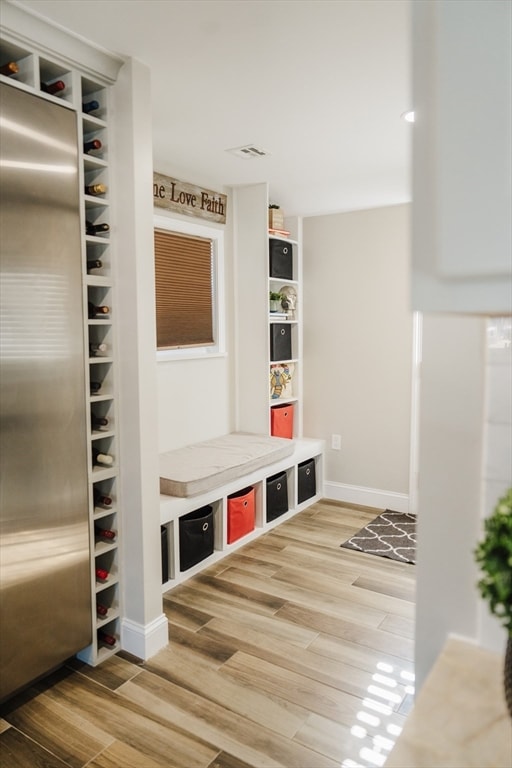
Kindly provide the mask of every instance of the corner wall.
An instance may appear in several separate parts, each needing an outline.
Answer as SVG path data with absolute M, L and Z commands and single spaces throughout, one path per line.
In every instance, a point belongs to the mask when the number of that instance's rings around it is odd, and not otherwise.
M 408 281 L 409 267 L 409 204 L 383 208 L 307 218 L 303 219 L 304 351 L 304 435 L 326 439 L 326 496 L 343 501 L 408 512 L 412 355 L 412 314 L 409 309 Z M 341 435 L 341 451 L 331 449 L 331 434 Z

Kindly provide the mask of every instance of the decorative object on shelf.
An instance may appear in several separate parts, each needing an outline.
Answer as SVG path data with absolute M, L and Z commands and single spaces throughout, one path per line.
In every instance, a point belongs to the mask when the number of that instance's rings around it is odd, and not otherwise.
M 287 319 L 291 320 L 295 320 L 295 314 L 297 302 L 297 294 L 296 289 L 292 286 L 283 286 L 280 290 L 281 298 L 282 296 L 281 303 L 282 308 L 286 313 Z
M 268 225 L 269 229 L 278 230 L 284 230 L 284 218 L 283 213 L 279 205 L 275 204 L 269 204 L 268 217 Z
M 289 363 L 287 364 L 278 364 L 270 366 L 270 396 L 272 400 L 291 398 L 293 395 L 292 389 L 294 370 L 294 363 Z
M 281 304 L 283 297 L 280 292 L 269 291 L 269 302 L 270 312 L 282 312 L 282 304 Z
M 512 719 L 512 488 L 509 488 L 506 494 L 498 500 L 493 512 L 484 522 L 484 537 L 477 545 L 474 551 L 475 559 L 483 574 L 477 585 L 481 595 L 488 602 L 491 613 L 497 617 L 508 633 L 504 671 L 504 680 L 505 696 L 509 713 Z

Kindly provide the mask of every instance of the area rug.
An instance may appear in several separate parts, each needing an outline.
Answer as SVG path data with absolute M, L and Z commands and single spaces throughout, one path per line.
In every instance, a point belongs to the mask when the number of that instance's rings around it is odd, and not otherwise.
M 408 513 L 402 513 L 386 510 L 340 546 L 344 548 L 361 551 L 366 553 L 384 557 L 407 563 L 415 564 L 416 536 L 416 516 Z

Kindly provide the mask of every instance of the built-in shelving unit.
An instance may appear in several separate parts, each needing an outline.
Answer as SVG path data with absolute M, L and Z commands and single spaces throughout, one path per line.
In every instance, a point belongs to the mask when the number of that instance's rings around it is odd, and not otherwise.
M 164 535 L 162 555 L 169 565 L 168 574 L 162 585 L 162 592 L 167 591 L 193 576 L 237 549 L 292 517 L 321 498 L 323 493 L 323 458 L 324 444 L 322 440 L 308 439 L 295 439 L 293 453 L 288 457 L 268 466 L 252 472 L 217 489 L 189 498 L 182 498 L 160 495 L 161 528 Z M 192 567 L 182 570 L 180 559 L 180 519 L 189 513 L 208 507 L 212 509 L 213 542 L 212 551 Z M 228 543 L 229 496 L 249 487 L 254 488 L 254 528 L 232 543 Z M 280 474 L 286 486 L 287 510 L 271 520 L 269 513 L 273 500 L 267 494 L 268 480 Z M 309 462 L 314 467 L 315 487 L 305 487 L 302 465 Z M 196 538 L 198 546 L 202 546 L 200 534 Z
M 119 546 L 120 516 L 117 399 L 116 344 L 115 319 L 116 313 L 111 230 L 94 233 L 87 227 L 102 224 L 111 226 L 108 139 L 108 125 L 109 77 L 94 77 L 57 55 L 53 58 L 45 47 L 44 53 L 36 46 L 22 45 L 16 36 L 3 33 L 0 42 L 0 72 L 12 61 L 12 73 L 0 75 L 0 80 L 76 111 L 78 144 L 84 148 L 78 170 L 78 182 L 80 186 L 82 242 L 84 357 L 88 362 L 86 387 L 87 401 L 84 405 L 89 447 L 89 524 L 91 548 L 91 585 L 93 612 L 91 618 L 92 644 L 79 653 L 80 658 L 93 666 L 120 649 L 120 567 Z M 97 464 L 93 459 L 95 449 L 111 457 L 111 465 Z M 109 307 L 106 314 L 96 315 L 89 312 L 89 304 Z M 105 184 L 106 192 L 98 194 L 86 194 L 86 187 Z M 96 102 L 88 112 L 83 112 L 83 105 Z M 88 143 L 95 140 L 99 142 L 93 149 Z
M 299 219 L 286 219 L 286 225 L 291 234 L 285 238 L 277 238 L 268 231 L 269 185 L 262 183 L 233 188 L 235 226 L 234 233 L 236 292 L 235 343 L 237 412 L 236 431 L 272 435 L 272 409 L 279 405 L 293 405 L 293 433 L 294 451 L 289 457 L 205 494 L 189 498 L 161 496 L 162 559 L 169 564 L 169 571 L 163 578 L 163 591 L 168 590 L 221 559 L 234 550 L 287 520 L 322 497 L 324 441 L 302 437 L 302 278 L 301 223 Z M 187 514 L 204 509 L 211 509 L 214 537 L 203 560 L 182 571 L 180 560 L 180 522 Z M 248 488 L 254 488 L 254 527 L 235 541 L 228 542 L 229 497 Z M 292 289 L 296 299 L 293 312 L 281 318 L 270 312 L 270 292 L 280 292 L 283 288 Z M 270 243 L 279 240 L 286 248 L 285 260 L 289 264 L 285 277 L 277 276 L 270 259 Z M 277 386 L 271 382 L 272 370 L 278 368 L 292 375 L 291 381 L 283 379 Z M 273 333 L 281 331 L 286 339 L 284 346 L 273 344 Z M 286 491 L 282 507 L 274 491 L 279 488 Z
M 293 404 L 293 438 L 302 437 L 302 238 L 300 219 L 285 219 L 289 237 L 277 237 L 269 233 L 268 226 L 269 189 L 266 183 L 238 187 L 233 190 L 235 213 L 235 246 L 237 265 L 237 281 L 236 290 L 238 305 L 236 316 L 237 342 L 236 356 L 239 379 L 237 386 L 237 429 L 244 431 L 271 434 L 271 407 L 285 403 Z M 270 264 L 270 244 L 278 240 L 288 246 L 291 252 L 291 270 L 286 278 L 273 276 Z M 283 288 L 292 289 L 296 297 L 293 314 L 281 318 L 270 312 L 269 292 L 280 292 Z M 290 353 L 283 357 L 272 355 L 272 335 L 282 330 L 290 342 Z
M 270 433 L 277 436 L 296 437 L 299 433 L 300 390 L 301 356 L 301 327 L 300 316 L 301 308 L 298 296 L 300 289 L 299 277 L 300 271 L 300 243 L 288 237 L 277 237 L 269 234 L 268 281 L 269 294 L 287 292 L 290 303 L 290 309 L 273 312 L 269 310 L 269 336 L 268 357 L 270 390 L 269 395 Z M 290 432 L 285 434 L 274 427 L 271 408 L 281 408 L 285 403 L 289 406 L 287 410 L 291 423 Z M 286 277 L 275 276 L 273 253 L 275 247 L 279 248 L 280 258 L 289 264 L 289 270 L 276 270 L 281 274 L 286 271 Z

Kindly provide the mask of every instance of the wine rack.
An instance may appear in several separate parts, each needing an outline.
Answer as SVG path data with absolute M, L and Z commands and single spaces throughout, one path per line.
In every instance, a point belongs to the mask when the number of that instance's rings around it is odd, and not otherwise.
M 90 382 L 96 383 L 89 396 L 91 456 L 90 472 L 92 505 L 91 538 L 94 542 L 93 587 L 97 609 L 93 624 L 94 634 L 92 646 L 79 655 L 85 661 L 96 663 L 119 650 L 120 626 L 119 557 L 119 523 L 118 488 L 119 459 L 117 452 L 115 318 L 115 299 L 113 273 L 110 204 L 110 185 L 108 155 L 108 89 L 90 78 L 80 77 L 81 143 L 83 147 L 83 208 L 85 259 L 84 280 L 86 294 L 84 300 L 86 307 L 107 308 L 106 313 L 87 311 L 87 347 Z M 94 464 L 92 453 L 94 448 L 112 458 L 112 465 Z M 115 538 L 106 539 L 99 535 L 100 529 L 112 531 Z M 91 233 L 91 226 L 108 225 L 108 230 Z M 89 188 L 102 184 L 101 194 L 90 194 Z M 108 573 L 104 579 L 97 576 L 97 569 L 102 569 Z M 107 497 L 108 505 L 101 501 L 99 497 Z
M 121 516 L 119 494 L 119 475 L 116 362 L 115 296 L 112 227 L 110 207 L 111 193 L 108 132 L 109 106 L 109 78 L 102 79 L 98 68 L 98 79 L 85 74 L 79 67 L 48 55 L 48 49 L 38 51 L 38 43 L 34 41 L 33 46 L 24 46 L 14 34 L 2 34 L 0 41 L 0 80 L 77 112 L 78 146 L 84 149 L 80 154 L 78 181 L 81 191 L 82 261 L 84 348 L 87 372 L 85 414 L 89 447 L 89 524 L 91 548 L 92 643 L 78 654 L 79 658 L 94 666 L 120 649 L 121 602 L 120 597 L 120 558 Z M 93 460 L 94 448 L 112 457 L 111 465 L 98 465 Z M 89 316 L 88 305 L 109 307 L 107 314 Z M 101 530 L 111 531 L 110 539 L 101 535 Z M 103 184 L 99 191 L 86 189 Z

